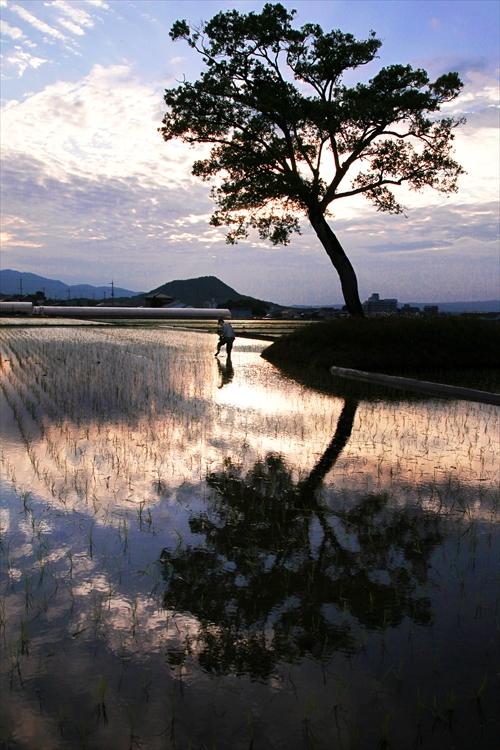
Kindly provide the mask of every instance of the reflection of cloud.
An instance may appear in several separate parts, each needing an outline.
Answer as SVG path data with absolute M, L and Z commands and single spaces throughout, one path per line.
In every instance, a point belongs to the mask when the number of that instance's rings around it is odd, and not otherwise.
M 290 407 L 289 394 L 284 392 L 276 391 L 273 395 L 272 401 L 269 398 L 269 390 L 262 384 L 249 384 L 244 382 L 240 382 L 229 387 L 218 391 L 215 397 L 217 402 L 224 405 L 243 410 L 252 410 L 257 413 L 271 414 L 275 416 L 288 414 Z

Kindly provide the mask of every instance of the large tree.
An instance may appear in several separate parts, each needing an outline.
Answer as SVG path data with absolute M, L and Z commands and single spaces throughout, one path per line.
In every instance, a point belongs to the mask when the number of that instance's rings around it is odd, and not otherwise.
M 266 4 L 260 13 L 221 12 L 199 28 L 191 29 L 185 20 L 176 21 L 170 32 L 171 39 L 183 39 L 202 56 L 205 68 L 196 82 L 185 81 L 165 91 L 167 110 L 161 131 L 166 141 L 177 137 L 191 144 L 211 144 L 209 156 L 194 162 L 193 173 L 208 181 L 217 178 L 212 193 L 217 207 L 211 219 L 212 226 L 228 225 L 227 241 L 233 243 L 246 236 L 251 227 L 275 244 L 287 244 L 293 232 L 299 232 L 299 217 L 305 214 L 338 273 L 348 310 L 354 315 L 363 315 L 355 272 L 327 218 L 336 200 L 363 193 L 382 212 L 400 213 L 404 210 L 393 192 L 394 186 L 406 185 L 418 191 L 428 185 L 444 193 L 454 192 L 462 169 L 451 156 L 453 130 L 460 120 L 437 117 L 442 104 L 456 98 L 462 86 L 457 73 L 450 72 L 431 82 L 426 71 L 406 65 L 389 65 L 368 81 L 348 87 L 343 81 L 344 73 L 373 61 L 382 43 L 373 32 L 363 41 L 337 29 L 326 33 L 316 23 L 293 28 L 293 13 L 278 4 Z

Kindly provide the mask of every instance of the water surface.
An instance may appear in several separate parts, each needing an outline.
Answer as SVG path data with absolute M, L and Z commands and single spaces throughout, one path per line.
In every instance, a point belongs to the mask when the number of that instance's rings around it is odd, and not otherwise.
M 259 356 L 266 343 L 238 339 L 231 363 L 213 358 L 216 337 L 177 330 L 77 329 L 1 329 L 1 594 L 0 605 L 2 746 L 41 750 L 61 748 L 149 748 L 238 749 L 496 747 L 498 738 L 499 644 L 498 408 L 488 405 L 442 400 L 371 402 L 319 394 L 284 378 Z

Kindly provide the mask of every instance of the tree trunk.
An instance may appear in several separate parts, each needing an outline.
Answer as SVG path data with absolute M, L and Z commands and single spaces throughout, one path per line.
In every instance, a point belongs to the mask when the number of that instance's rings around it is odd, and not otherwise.
M 327 222 L 319 207 L 314 207 L 308 210 L 308 218 L 319 239 L 327 253 L 339 276 L 343 294 L 347 309 L 352 316 L 363 318 L 364 314 L 359 295 L 356 274 L 339 241 Z

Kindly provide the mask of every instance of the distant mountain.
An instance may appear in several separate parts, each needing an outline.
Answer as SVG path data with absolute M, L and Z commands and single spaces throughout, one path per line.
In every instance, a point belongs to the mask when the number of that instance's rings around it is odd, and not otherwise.
M 206 276 L 196 278 L 170 281 L 147 292 L 138 292 L 114 286 L 114 297 L 122 302 L 129 302 L 133 307 L 143 304 L 146 294 L 162 293 L 186 305 L 197 307 L 214 306 L 224 306 L 231 300 L 236 306 L 264 312 L 270 307 L 279 308 L 279 305 L 241 294 L 214 276 Z M 8 269 L 0 271 L 0 294 L 9 295 L 32 294 L 42 290 L 48 299 L 64 300 L 82 298 L 101 300 L 111 298 L 111 286 L 94 286 L 86 284 L 69 285 L 59 281 L 33 274 Z
M 213 275 L 194 278 L 170 281 L 152 290 L 147 294 L 162 293 L 190 306 L 199 307 L 209 305 L 225 305 L 229 300 L 238 303 L 240 307 L 255 307 L 264 306 L 283 309 L 282 305 L 241 294 Z M 64 300 L 82 298 L 101 300 L 111 298 L 111 285 L 97 286 L 86 284 L 69 285 L 63 282 L 34 274 L 8 269 L 0 270 L 0 294 L 8 295 L 33 294 L 38 291 L 44 291 L 47 298 Z M 434 303 L 410 302 L 410 305 L 422 308 L 428 304 L 437 304 L 441 312 L 450 313 L 473 312 L 483 313 L 500 311 L 500 300 L 485 300 L 479 301 L 438 302 Z M 134 291 L 114 286 L 114 298 L 126 298 L 133 306 L 142 304 L 146 292 Z M 319 305 L 295 305 L 299 310 L 325 306 Z M 339 308 L 343 305 L 331 305 L 327 307 Z
M 278 305 L 241 294 L 214 276 L 205 276 L 196 278 L 170 281 L 150 291 L 149 294 L 162 293 L 193 307 L 203 307 L 211 304 L 220 305 L 232 301 L 243 303 L 248 303 L 249 307 L 256 304 L 264 304 L 269 306 L 278 307 Z
M 69 285 L 63 282 L 34 274 L 8 269 L 0 270 L 0 293 L 6 295 L 33 294 L 39 291 L 43 291 L 48 299 L 75 299 L 79 298 L 102 299 L 111 297 L 111 285 L 97 286 L 86 284 Z M 114 297 L 130 297 L 138 294 L 138 292 L 114 286 Z

